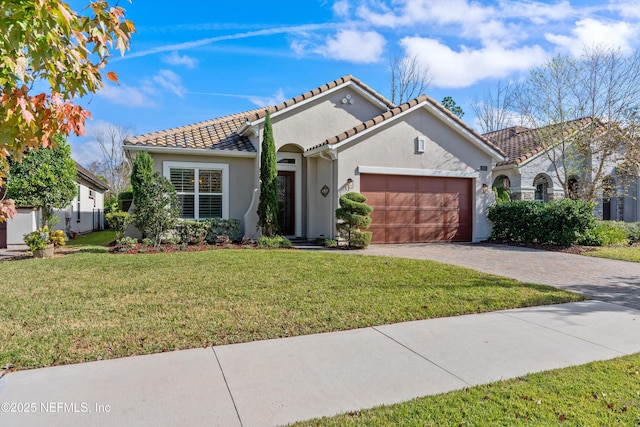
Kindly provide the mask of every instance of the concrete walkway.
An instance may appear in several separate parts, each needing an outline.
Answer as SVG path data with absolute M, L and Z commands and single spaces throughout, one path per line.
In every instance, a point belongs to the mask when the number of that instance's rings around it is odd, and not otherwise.
M 347 331 L 173 352 L 10 373 L 0 379 L 0 425 L 7 426 L 269 426 L 397 402 L 544 370 L 611 358 L 640 351 L 640 311 L 609 303 L 589 301 L 584 302 L 411 322 Z
M 381 255 L 432 260 L 469 268 L 488 273 L 512 278 L 517 280 L 541 284 L 545 284 L 586 295 L 593 299 L 610 302 L 633 308 L 640 309 L 640 263 L 629 262 L 546 251 L 511 246 L 473 243 L 475 244 L 419 244 L 373 245 L 366 250 L 357 253 L 368 255 Z
M 359 254 L 396 256 L 435 260 L 531 282 L 547 284 L 583 293 L 599 300 L 412 322 L 347 331 L 173 352 L 10 373 L 0 379 L 0 425 L 15 426 L 145 426 L 172 425 L 269 426 L 397 402 L 544 370 L 569 366 L 640 352 L 640 264 L 630 263 L 504 246 L 469 244 L 431 244 L 427 245 L 375 245 Z

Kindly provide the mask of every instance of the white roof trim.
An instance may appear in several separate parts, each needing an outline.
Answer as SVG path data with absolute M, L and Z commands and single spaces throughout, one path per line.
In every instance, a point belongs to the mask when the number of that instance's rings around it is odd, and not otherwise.
M 475 171 L 461 171 L 441 170 L 423 169 L 401 168 L 378 167 L 372 166 L 363 166 L 359 165 L 357 168 L 359 174 L 366 173 L 374 174 L 395 175 L 426 176 L 437 177 L 473 178 L 479 178 L 480 176 L 479 172 Z
M 356 139 L 361 137 L 378 128 L 394 121 L 422 107 L 425 107 L 449 124 L 449 126 L 487 154 L 497 161 L 504 161 L 506 158 L 480 140 L 470 132 L 450 118 L 427 100 L 425 100 L 406 110 L 368 128 L 336 144 L 328 144 L 309 151 L 306 156 L 314 154 L 327 148 L 336 149 Z
M 127 151 L 147 151 L 151 153 L 166 153 L 189 154 L 204 155 L 209 156 L 230 157 L 253 158 L 257 157 L 257 152 L 252 152 L 231 150 L 209 149 L 182 148 L 147 146 L 139 146 L 125 145 L 124 148 Z

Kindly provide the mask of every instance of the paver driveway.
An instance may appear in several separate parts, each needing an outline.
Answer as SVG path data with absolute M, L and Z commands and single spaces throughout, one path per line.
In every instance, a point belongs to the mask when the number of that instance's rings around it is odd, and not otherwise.
M 479 243 L 433 243 L 431 244 L 408 244 L 372 245 L 362 254 L 371 255 L 379 255 L 432 260 L 465 267 L 522 281 L 549 285 L 586 295 L 593 299 L 615 303 L 640 310 L 640 263 L 635 263 L 517 247 Z

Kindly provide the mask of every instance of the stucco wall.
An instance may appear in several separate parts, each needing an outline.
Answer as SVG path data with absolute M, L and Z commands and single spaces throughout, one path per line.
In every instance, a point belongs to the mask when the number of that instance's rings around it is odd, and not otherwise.
M 382 113 L 383 109 L 373 104 L 351 88 L 346 87 L 295 109 L 291 112 L 272 117 L 273 131 L 277 150 L 285 144 L 294 144 L 299 146 L 303 149 L 307 149 L 320 143 L 327 139 L 376 116 Z M 348 94 L 354 102 L 343 104 L 342 101 Z
M 475 188 L 474 201 L 476 207 L 474 220 L 473 241 L 487 239 L 492 228 L 486 217 L 486 209 L 494 200 L 493 193 L 482 193 L 482 184 L 491 185 L 492 158 L 486 153 L 456 132 L 447 124 L 436 118 L 429 112 L 424 109 L 419 109 L 404 117 L 404 120 L 398 120 L 365 135 L 339 148 L 337 182 L 340 187 L 351 177 L 354 181 L 353 191 L 360 191 L 360 181 L 357 166 L 415 169 L 438 171 L 475 173 L 474 184 Z M 418 136 L 425 138 L 425 153 L 417 153 L 415 141 Z M 480 171 L 481 166 L 487 166 L 487 171 Z
M 150 153 L 154 160 L 154 170 L 163 173 L 163 162 L 209 163 L 222 164 L 227 164 L 229 167 L 229 219 L 239 219 L 243 224 L 243 218 L 249 207 L 252 199 L 256 171 L 254 158 L 239 158 L 219 156 L 210 156 L 186 155 L 159 153 Z

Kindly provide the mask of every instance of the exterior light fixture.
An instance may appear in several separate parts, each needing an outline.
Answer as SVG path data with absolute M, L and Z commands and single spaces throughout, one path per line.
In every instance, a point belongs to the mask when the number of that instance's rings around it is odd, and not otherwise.
M 349 189 L 353 189 L 354 183 L 353 179 L 352 178 L 348 178 L 346 183 L 346 187 Z
M 482 192 L 486 194 L 487 193 L 489 189 L 487 184 L 485 183 L 486 184 L 482 184 Z

